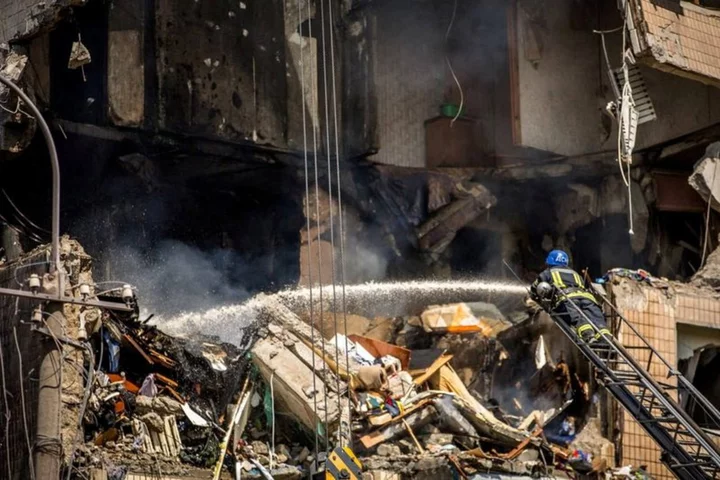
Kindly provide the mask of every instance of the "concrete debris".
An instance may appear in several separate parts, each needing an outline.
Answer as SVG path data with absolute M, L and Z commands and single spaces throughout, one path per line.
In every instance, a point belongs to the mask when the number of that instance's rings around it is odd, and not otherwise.
M 720 211 L 720 177 L 717 173 L 720 163 L 720 142 L 714 142 L 708 146 L 704 155 L 695 165 L 692 173 L 688 179 L 690 186 L 697 191 L 706 202 L 710 202 L 711 207 L 716 211 Z
M 0 105 L 4 108 L 0 109 L 0 149 L 14 153 L 22 152 L 30 143 L 36 130 L 36 119 L 27 113 L 27 108 L 15 94 L 10 92 L 4 84 L 0 84 Z M 0 74 L 15 83 L 24 86 L 23 78 L 28 62 L 28 56 L 16 49 L 12 49 L 4 59 L 0 58 Z M 33 99 L 32 90 L 25 92 Z
M 81 41 L 73 42 L 70 55 L 68 62 L 68 69 L 76 69 L 88 64 L 91 63 L 91 56 L 89 51 L 85 45 Z
M 4 62 L 0 70 L 0 74 L 6 78 L 14 82 L 18 82 L 22 76 L 28 62 L 28 56 L 13 50 L 4 58 Z M 0 85 L 0 95 L 5 95 L 7 88 L 5 85 Z
M 450 244 L 459 230 L 467 224 L 477 218 L 484 212 L 491 208 L 497 203 L 497 199 L 492 195 L 488 189 L 480 184 L 466 181 L 456 184 L 456 200 L 444 206 L 431 215 L 417 230 L 420 248 L 434 257 L 443 252 Z
M 707 257 L 705 265 L 692 277 L 691 284 L 698 287 L 704 287 L 716 290 L 720 289 L 720 248 L 718 248 Z
M 85 391 L 89 393 L 76 448 L 69 444 L 69 461 L 83 476 L 109 466 L 132 472 L 152 472 L 152 462 L 179 476 L 193 469 L 241 471 L 243 478 L 301 478 L 326 467 L 326 452 L 315 451 L 315 443 L 351 444 L 366 478 L 445 478 L 448 474 L 468 478 L 489 472 L 501 475 L 555 475 L 558 469 L 588 468 L 599 473 L 613 466 L 613 452 L 595 429 L 582 434 L 590 404 L 586 382 L 578 376 L 587 371 L 587 365 L 559 358 L 557 341 L 520 302 L 510 307 L 499 304 L 475 302 L 423 306 L 394 318 L 347 315 L 359 320 L 346 335 L 312 328 L 304 304 L 291 308 L 274 296 L 260 295 L 252 299 L 257 320 L 243 347 L 226 345 L 209 338 L 177 339 L 138 319 L 138 310 L 124 314 L 96 312 L 101 327 L 81 329 L 101 365 L 92 383 L 83 386 L 82 377 L 69 377 L 82 387 L 67 397 L 77 420 Z M 64 259 L 75 266 L 67 293 L 77 291 L 78 282 L 89 282 L 89 258 L 66 238 L 63 244 Z M 73 335 L 78 335 L 81 306 L 72 315 Z M 544 361 L 535 362 L 538 350 Z M 506 318 L 521 319 L 512 325 Z

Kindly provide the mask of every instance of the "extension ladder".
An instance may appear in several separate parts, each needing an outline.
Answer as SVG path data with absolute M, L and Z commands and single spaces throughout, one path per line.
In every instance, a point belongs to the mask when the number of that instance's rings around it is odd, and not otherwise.
M 599 383 L 617 400 L 659 446 L 662 452 L 661 461 L 678 479 L 720 479 L 720 413 L 693 385 L 662 357 L 606 297 L 595 291 L 596 295 L 610 311 L 606 314 L 614 334 L 634 334 L 637 338 L 633 346 L 624 346 L 613 338 L 605 336 L 605 340 L 589 344 L 581 340 L 572 327 L 557 314 L 549 313 L 556 324 L 580 350 L 596 370 Z M 675 379 L 676 384 L 659 382 L 648 373 L 654 360 L 659 363 L 668 379 Z M 704 413 L 706 428 L 701 428 L 690 415 L 698 408 Z M 566 299 L 576 311 L 589 320 L 571 299 Z M 686 404 L 684 409 L 677 403 L 680 399 Z

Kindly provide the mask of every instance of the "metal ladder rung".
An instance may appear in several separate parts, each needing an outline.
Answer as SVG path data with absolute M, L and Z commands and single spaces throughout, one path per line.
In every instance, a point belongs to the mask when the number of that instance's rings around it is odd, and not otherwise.
M 641 424 L 662 423 L 672 423 L 679 424 L 676 418 L 674 417 L 659 417 L 661 418 L 656 418 L 641 420 L 637 420 L 637 422 Z
M 638 380 L 642 378 L 636 373 L 634 372 L 621 371 L 611 370 L 615 377 L 619 378 L 619 379 L 631 381 L 632 380 Z
M 672 469 L 679 468 L 684 468 L 696 466 L 704 467 L 702 466 L 710 467 L 714 467 L 715 465 L 711 463 L 701 462 L 692 462 L 694 463 L 678 464 L 673 464 Z
M 598 380 L 616 399 L 655 441 L 663 452 L 663 463 L 682 479 L 716 478 L 720 480 L 720 461 L 716 445 L 706 443 L 708 439 L 696 424 L 688 418 L 674 397 L 682 390 L 685 380 L 679 377 L 677 385 L 659 382 L 649 372 L 653 360 L 657 360 L 671 368 L 661 356 L 616 309 L 613 321 L 624 322 L 639 336 L 644 345 L 625 346 L 613 337 L 593 345 L 582 342 L 562 318 L 549 312 L 554 321 L 595 368 Z M 638 359 L 635 351 L 651 353 L 647 361 Z M 710 413 L 714 414 L 720 428 L 720 413 L 711 407 Z M 708 402 L 701 394 L 699 404 L 706 406 Z M 692 398 L 699 393 L 687 388 Z M 585 314 L 576 306 L 580 315 Z
M 625 346 L 623 347 L 627 350 L 650 350 L 650 347 L 646 345 L 644 346 L 640 345 L 642 346 Z

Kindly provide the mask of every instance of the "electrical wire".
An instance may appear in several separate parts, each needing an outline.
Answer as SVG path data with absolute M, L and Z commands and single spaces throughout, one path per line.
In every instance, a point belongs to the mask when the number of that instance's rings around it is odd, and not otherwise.
M 323 60 L 323 74 L 325 105 L 325 119 L 326 149 L 328 180 L 328 195 L 329 221 L 331 252 L 332 310 L 334 327 L 335 361 L 336 365 L 340 366 L 339 357 L 337 303 L 336 284 L 337 284 L 335 258 L 334 210 L 333 205 L 332 171 L 331 158 L 330 124 L 329 113 L 327 53 L 325 27 L 325 0 L 320 0 L 321 18 L 321 29 Z M 341 397 L 340 378 L 339 374 L 335 374 L 336 390 L 338 393 L 338 411 L 341 412 L 340 403 Z M 342 438 L 342 420 L 338 425 L 338 430 L 339 438 Z M 332 29 L 331 19 L 328 19 L 329 29 Z
M 29 459 L 29 468 L 31 480 L 35 479 L 34 463 L 32 456 L 32 446 L 30 440 L 25 402 L 24 383 L 23 376 L 24 378 L 22 354 L 17 337 L 17 330 L 15 326 L 13 326 L 13 335 L 18 355 L 19 375 L 19 379 L 22 411 L 25 435 L 27 444 Z
M 626 105 L 630 108 L 634 108 L 634 100 L 632 94 L 632 88 L 629 79 L 629 73 L 627 49 L 627 36 L 629 16 L 629 2 L 626 2 L 624 14 L 624 21 L 622 31 L 622 54 L 623 86 L 619 113 L 618 136 L 618 157 L 617 159 L 622 178 L 628 192 L 628 211 L 629 235 L 634 235 L 634 224 L 632 203 L 632 192 L 631 169 L 632 151 L 627 152 L 630 157 L 627 162 L 627 176 L 625 175 L 622 164 L 625 152 L 623 146 L 623 126 L 629 129 L 631 125 L 625 125 L 624 120 L 624 116 L 622 112 Z
M 18 113 L 21 113 L 30 119 L 35 119 L 35 117 L 20 108 L 21 103 L 21 99 L 19 98 L 18 97 L 16 107 L 14 111 L 3 106 L 2 103 L 7 103 L 5 102 L 0 102 L 0 109 L 1 109 L 8 113 L 12 115 L 14 115 Z
M 2 380 L 3 398 L 3 403 L 5 410 L 4 435 L 5 439 L 6 460 L 9 479 L 13 478 L 10 458 L 11 458 L 9 446 L 10 446 L 9 437 L 10 418 L 11 419 L 7 393 L 8 394 L 5 376 L 4 359 L 4 354 L 2 345 L 2 341 L 0 341 L 0 379 Z
M 19 215 L 31 226 L 44 233 L 50 234 L 50 231 L 39 226 L 33 222 L 25 215 L 22 212 L 16 205 L 4 189 L 2 189 L 2 193 L 8 202 Z
M 336 172 L 337 172 L 337 192 L 340 246 L 340 265 L 341 295 L 341 304 L 343 320 L 343 326 L 345 334 L 345 355 L 346 369 L 349 371 L 350 364 L 349 357 L 346 294 L 345 245 L 344 214 L 343 209 L 340 167 L 340 149 L 339 145 L 340 137 L 338 125 L 337 96 L 335 69 L 334 34 L 334 28 L 330 27 L 330 34 L 332 89 L 335 144 Z M 352 419 L 351 394 L 349 384 L 346 390 L 347 394 L 348 430 L 348 439 L 352 441 Z M 329 15 L 332 20 L 333 17 L 332 0 L 329 0 Z
M 17 273 L 20 270 L 34 266 L 45 265 L 52 263 L 48 261 L 42 261 L 40 262 L 35 262 L 27 264 L 22 265 L 18 265 L 13 271 L 14 277 L 15 282 L 20 286 L 24 286 L 24 284 L 18 280 Z
M 606 34 L 615 32 L 619 31 L 624 28 L 624 24 L 623 26 L 616 29 L 604 31 L 597 30 L 593 30 L 593 33 L 599 34 L 601 38 L 601 42 L 602 50 L 610 83 L 612 89 L 615 95 L 615 100 L 619 101 L 621 95 L 617 85 L 617 82 L 614 75 L 609 58 L 605 37 Z
M 319 313 L 320 319 L 320 336 L 322 352 L 325 353 L 325 339 L 323 334 L 324 328 L 323 304 L 322 257 L 321 241 L 320 237 L 321 233 L 320 208 L 319 182 L 318 165 L 318 127 L 317 122 L 313 121 L 314 175 L 315 204 L 316 214 L 317 239 L 316 242 L 317 247 L 318 267 L 319 301 L 320 309 Z M 326 451 L 329 450 L 328 423 L 327 392 L 327 385 L 323 380 L 323 397 L 324 403 L 325 421 L 323 430 L 325 438 L 325 445 Z M 311 100 L 313 105 L 317 105 L 316 89 L 311 89 Z M 309 38 L 313 38 L 312 33 L 312 22 L 308 21 L 308 32 Z M 307 1 L 308 18 L 312 18 L 310 7 L 310 2 Z M 314 59 L 317 66 L 317 51 L 313 49 Z M 315 364 L 313 364 L 313 374 L 315 374 Z
M 88 377 L 80 410 L 78 417 L 78 426 L 76 435 L 68 458 L 71 465 L 74 461 L 74 456 L 81 438 L 82 424 L 92 390 L 95 381 L 94 370 L 90 367 L 88 370 Z M 84 349 L 88 354 L 88 365 L 94 365 L 94 357 L 92 349 L 87 343 L 81 344 L 65 338 L 58 340 L 77 348 Z M 69 468 L 66 480 L 70 480 L 72 468 Z
M 271 407 L 271 417 L 272 421 L 271 432 L 271 440 L 270 463 L 270 470 L 272 471 L 274 467 L 274 459 L 276 458 L 275 447 L 275 408 L 274 385 L 274 381 L 275 371 L 273 370 L 271 374 L 270 385 Z
M 302 28 L 302 10 L 300 0 L 297 2 L 300 42 L 300 63 L 301 71 L 300 75 L 301 91 L 303 135 L 303 150 L 305 190 L 305 208 L 307 239 L 308 246 L 307 251 L 307 262 L 308 268 L 307 275 L 307 279 L 309 294 L 309 309 L 311 332 L 311 340 L 313 347 L 315 344 L 315 323 L 313 295 L 312 256 L 311 250 L 312 240 L 311 236 L 310 191 L 307 132 L 306 111 L 305 94 L 306 96 L 305 75 L 304 40 Z M 316 355 L 314 347 L 312 350 L 312 361 L 313 411 L 316 419 L 318 410 L 317 407 L 317 376 L 315 375 Z M 319 445 L 319 438 L 317 426 L 314 429 L 315 449 L 315 459 L 318 455 Z M 310 15 L 309 9 L 310 1 L 307 0 L 308 10 L 308 19 Z
M 452 76 L 458 88 L 460 95 L 460 104 L 457 112 L 455 116 L 451 121 L 451 126 L 453 126 L 455 122 L 460 116 L 462 112 L 464 105 L 464 93 L 462 87 L 456 74 L 454 70 L 451 62 L 446 51 L 445 58 L 446 62 L 450 70 Z M 449 43 L 449 36 L 453 27 L 456 15 L 458 1 L 454 0 L 454 4 L 451 18 L 445 37 L 446 49 Z
M 20 235 L 26 236 L 29 239 L 38 244 L 44 243 L 43 241 L 38 235 L 33 232 L 27 232 L 21 229 L 8 220 L 0 213 L 0 221 L 7 226 Z
M 709 188 L 707 207 L 705 221 L 705 228 L 703 246 L 700 268 L 704 266 L 706 258 L 707 249 L 709 236 L 709 222 L 710 218 L 711 208 L 713 197 L 713 189 L 715 185 L 715 179 L 717 171 L 717 162 L 714 168 L 713 175 L 713 179 L 711 184 Z

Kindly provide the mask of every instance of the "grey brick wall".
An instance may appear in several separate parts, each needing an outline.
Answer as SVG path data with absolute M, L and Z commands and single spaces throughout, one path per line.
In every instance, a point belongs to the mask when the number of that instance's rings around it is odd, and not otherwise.
M 0 43 L 6 42 L 30 35 L 36 32 L 41 28 L 46 26 L 56 18 L 55 11 L 70 5 L 83 5 L 88 0 L 0 0 Z
M 443 90 L 446 72 L 443 48 L 444 34 L 442 22 L 436 19 L 437 14 L 430 3 L 405 0 L 397 0 L 378 10 L 376 14 L 374 56 L 375 83 L 378 105 L 378 127 L 380 148 L 373 160 L 390 165 L 413 167 L 426 167 L 424 121 L 438 115 L 443 98 Z
M 47 2 L 35 0 L 0 0 L 0 43 L 5 42 L 18 37 L 24 35 L 31 23 L 30 19 L 34 10 L 37 10 L 38 4 L 43 4 Z

